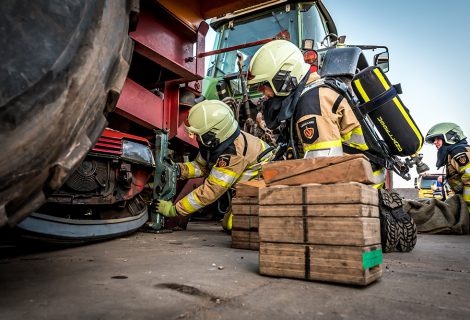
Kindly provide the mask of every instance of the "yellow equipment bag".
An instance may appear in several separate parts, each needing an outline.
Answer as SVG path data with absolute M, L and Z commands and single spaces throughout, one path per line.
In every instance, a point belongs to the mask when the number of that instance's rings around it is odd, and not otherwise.
M 401 91 L 400 85 L 392 85 L 381 69 L 375 66 L 371 66 L 364 69 L 354 76 L 352 83 L 353 90 L 360 101 L 359 109 L 364 116 L 368 115 L 387 144 L 392 152 L 398 156 L 409 156 L 414 154 L 421 149 L 423 142 L 423 137 L 418 127 L 412 118 L 398 95 Z

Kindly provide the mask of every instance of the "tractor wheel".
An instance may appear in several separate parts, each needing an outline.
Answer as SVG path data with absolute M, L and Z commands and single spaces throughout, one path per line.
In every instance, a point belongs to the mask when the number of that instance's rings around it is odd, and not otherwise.
M 118 0 L 107 1 L 43 0 L 28 1 L 0 1 L 0 29 L 5 31 L 0 39 L 2 54 L 0 65 L 0 137 L 2 148 L 0 159 L 0 226 L 7 224 L 13 226 L 42 205 L 49 191 L 58 189 L 79 164 L 100 135 L 106 124 L 104 112 L 114 108 L 128 72 L 133 46 L 128 34 L 129 20 L 136 12 L 135 1 Z
M 408 252 L 412 251 L 415 246 L 417 242 L 417 227 L 413 219 L 408 216 L 409 219 L 405 220 L 406 221 L 397 222 L 398 226 L 398 237 L 397 250 L 403 252 Z

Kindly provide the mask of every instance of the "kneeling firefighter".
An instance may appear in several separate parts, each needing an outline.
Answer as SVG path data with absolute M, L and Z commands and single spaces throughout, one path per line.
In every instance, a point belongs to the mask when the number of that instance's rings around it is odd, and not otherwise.
M 263 115 L 269 129 L 275 129 L 285 121 L 286 125 L 281 142 L 287 144 L 287 159 L 306 157 L 338 156 L 343 154 L 343 145 L 360 152 L 368 149 L 360 124 L 346 99 L 339 93 L 325 85 L 323 81 L 316 72 L 311 73 L 309 64 L 305 62 L 302 52 L 291 42 L 284 40 L 276 40 L 266 44 L 259 49 L 253 57 L 249 65 L 248 86 L 258 86 L 258 90 L 268 99 L 263 106 Z M 377 188 L 383 186 L 386 172 L 380 166 L 374 166 L 373 170 Z
M 446 167 L 446 179 L 453 191 L 457 194 L 461 194 L 467 205 L 467 208 L 470 214 L 470 147 L 466 141 L 466 137 L 460 127 L 454 123 L 438 123 L 431 128 L 426 135 L 425 140 L 427 143 L 434 144 L 438 150 L 436 168 Z
M 195 189 L 175 204 L 170 201 L 160 200 L 155 211 L 167 217 L 174 217 L 178 215 L 190 215 L 214 202 L 227 193 L 231 193 L 231 188 L 239 181 L 248 181 L 259 177 L 262 163 L 268 162 L 274 154 L 266 151 L 271 147 L 260 139 L 240 130 L 239 126 L 234 117 L 233 112 L 227 104 L 217 100 L 205 100 L 193 106 L 189 112 L 187 130 L 196 135 L 199 146 L 199 152 L 194 161 L 178 164 L 179 172 L 178 178 L 182 180 L 201 177 L 206 177 L 203 184 Z M 223 220 L 224 229 L 231 230 L 232 211 L 230 207 Z

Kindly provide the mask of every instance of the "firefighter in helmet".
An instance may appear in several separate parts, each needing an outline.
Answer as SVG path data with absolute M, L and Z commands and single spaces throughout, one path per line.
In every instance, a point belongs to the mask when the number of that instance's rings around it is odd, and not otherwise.
M 259 90 L 268 99 L 264 106 L 264 114 L 267 125 L 271 129 L 278 127 L 282 121 L 293 121 L 299 145 L 298 152 L 300 156 L 314 157 L 343 155 L 342 145 L 345 144 L 363 150 L 367 149 L 362 133 L 361 127 L 349 105 L 342 95 L 329 88 L 315 85 L 320 79 L 317 73 L 310 73 L 310 65 L 305 62 L 301 51 L 291 42 L 284 40 L 275 40 L 264 45 L 256 53 L 249 64 L 248 85 L 257 85 Z
M 438 150 L 436 167 L 439 168 L 446 166 L 446 179 L 453 191 L 457 194 L 461 194 L 467 205 L 467 209 L 470 211 L 470 147 L 466 141 L 466 137 L 460 127 L 454 123 L 438 123 L 431 128 L 426 135 L 425 140 L 427 143 L 434 144 Z
M 287 158 L 337 156 L 343 154 L 343 145 L 355 152 L 364 151 L 368 149 L 359 123 L 346 99 L 331 88 L 321 85 L 322 80 L 316 72 L 310 73 L 310 65 L 305 62 L 301 50 L 292 43 L 285 40 L 275 40 L 264 45 L 257 51 L 250 62 L 248 74 L 248 86 L 257 86 L 258 90 L 267 98 L 263 107 L 263 114 L 268 128 L 273 129 L 285 123 L 284 137 L 291 136 L 287 154 Z M 385 170 L 378 166 L 373 168 L 377 188 L 382 187 L 385 177 Z
M 206 177 L 203 184 L 196 188 L 175 204 L 170 201 L 161 200 L 157 203 L 156 212 L 168 217 L 174 217 L 178 215 L 188 216 L 217 200 L 225 194 L 239 181 L 248 181 L 259 177 L 261 164 L 269 161 L 273 156 L 272 152 L 266 152 L 270 146 L 260 139 L 240 130 L 239 126 L 230 107 L 221 101 L 215 100 L 205 100 L 193 106 L 189 111 L 187 130 L 191 133 L 195 134 L 199 145 L 199 153 L 193 161 L 177 164 L 179 169 L 179 180 L 201 177 Z M 223 225 L 225 230 L 231 230 L 231 209 L 224 217 Z

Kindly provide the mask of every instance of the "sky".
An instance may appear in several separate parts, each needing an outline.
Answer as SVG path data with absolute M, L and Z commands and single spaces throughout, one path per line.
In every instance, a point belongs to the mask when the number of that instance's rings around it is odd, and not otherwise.
M 453 122 L 459 124 L 466 135 L 470 137 L 470 80 L 470 42 L 470 1 L 464 0 L 432 1 L 424 0 L 323 0 L 336 25 L 339 35 L 346 35 L 346 44 L 384 45 L 388 47 L 390 56 L 390 70 L 386 75 L 393 84 L 401 83 L 403 92 L 401 98 L 423 135 L 435 124 L 441 122 Z M 424 154 L 424 160 L 433 172 L 438 172 L 435 166 L 437 152 L 434 146 L 425 144 L 420 152 Z M 409 182 L 395 175 L 394 184 L 395 188 L 413 187 L 413 178 L 417 176 L 416 171 L 413 167 L 410 171 L 412 178 Z M 207 51 L 212 49 L 213 35 L 209 33 L 207 39 Z
M 386 75 L 392 83 L 401 83 L 403 91 L 401 98 L 424 136 L 433 125 L 440 122 L 453 122 L 459 124 L 466 135 L 470 136 L 470 97 L 465 96 L 470 93 L 470 52 L 470 0 L 431 1 L 427 0 L 323 0 L 335 23 L 340 35 L 346 35 L 346 44 L 366 44 L 387 46 L 390 54 L 390 70 Z M 435 165 L 437 152 L 433 145 L 424 145 L 420 152 L 424 154 L 424 159 L 433 172 L 438 172 Z M 413 179 L 406 181 L 395 175 L 394 187 L 413 187 Z M 413 177 L 418 175 L 413 167 L 410 171 Z

